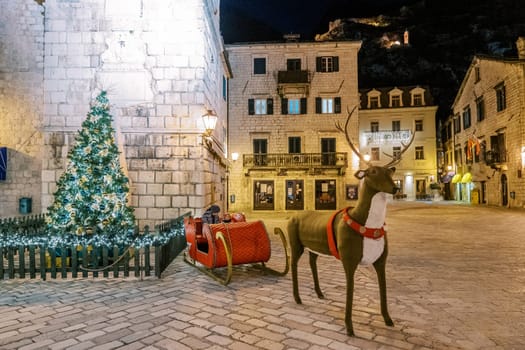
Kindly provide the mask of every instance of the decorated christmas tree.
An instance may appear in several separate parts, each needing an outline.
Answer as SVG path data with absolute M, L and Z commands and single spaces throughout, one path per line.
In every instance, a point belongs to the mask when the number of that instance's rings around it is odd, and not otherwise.
M 112 125 L 112 117 L 109 111 L 109 103 L 105 91 L 102 91 L 95 100 L 75 140 L 75 144 L 68 154 L 68 162 L 66 170 L 57 183 L 54 204 L 48 208 L 47 222 L 50 245 L 61 243 L 92 244 L 102 245 L 129 244 L 133 234 L 134 226 L 134 218 L 133 209 L 127 204 L 128 186 L 128 179 L 123 172 L 119 160 L 119 153 L 114 137 L 115 131 Z

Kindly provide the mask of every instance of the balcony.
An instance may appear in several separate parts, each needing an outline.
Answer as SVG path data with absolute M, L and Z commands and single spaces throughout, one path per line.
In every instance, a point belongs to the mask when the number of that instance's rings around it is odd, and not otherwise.
M 398 131 L 388 130 L 386 131 L 368 132 L 364 132 L 363 134 L 365 138 L 367 145 L 382 144 L 386 143 L 399 142 L 405 142 L 409 141 L 411 134 L 411 130 L 400 130 Z
M 299 70 L 297 71 L 278 71 L 278 75 L 277 80 L 278 84 L 277 91 L 279 95 L 283 97 L 290 94 L 301 94 L 307 96 L 309 92 L 310 82 L 310 76 L 308 70 Z
M 243 156 L 243 166 L 245 170 L 245 174 L 249 176 L 250 172 L 255 170 L 264 171 L 276 171 L 280 175 L 284 175 L 289 170 L 304 170 L 314 174 L 328 170 L 337 170 L 340 175 L 344 174 L 348 164 L 346 152 L 332 152 L 328 153 L 305 153 L 287 154 L 247 154 Z
M 506 153 L 504 152 L 500 152 L 496 150 L 490 150 L 492 151 L 487 151 L 485 154 L 485 160 L 486 164 L 493 168 L 500 168 L 502 164 L 506 162 Z

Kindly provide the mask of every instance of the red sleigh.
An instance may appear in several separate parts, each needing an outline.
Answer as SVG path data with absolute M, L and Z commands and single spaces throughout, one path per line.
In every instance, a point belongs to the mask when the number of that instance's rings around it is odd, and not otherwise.
M 285 270 L 281 272 L 269 268 L 265 264 L 271 257 L 271 248 L 269 236 L 262 221 L 246 222 L 244 216 L 233 214 L 233 221 L 214 224 L 203 223 L 202 218 L 187 217 L 184 222 L 187 245 L 187 249 L 184 254 L 184 260 L 191 265 L 212 277 L 224 285 L 230 282 L 234 265 L 251 264 L 259 264 L 265 272 L 282 276 L 288 272 L 289 266 L 288 250 L 285 237 L 281 229 L 276 228 L 274 234 L 279 235 L 285 250 L 286 262 Z M 227 267 L 226 277 L 224 277 L 215 272 L 213 269 Z

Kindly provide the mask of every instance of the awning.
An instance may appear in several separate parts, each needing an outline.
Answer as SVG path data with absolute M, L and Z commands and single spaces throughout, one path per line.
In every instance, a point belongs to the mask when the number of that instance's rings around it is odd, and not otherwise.
M 468 173 L 465 173 L 461 179 L 461 183 L 468 183 L 472 182 L 472 174 L 470 172 L 466 172 Z
M 461 174 L 457 174 L 452 177 L 451 183 L 456 184 L 454 183 L 459 183 L 461 181 L 462 177 L 462 175 Z
M 452 179 L 455 174 L 454 172 L 448 172 L 447 174 L 442 177 L 441 182 L 444 183 L 449 183 Z

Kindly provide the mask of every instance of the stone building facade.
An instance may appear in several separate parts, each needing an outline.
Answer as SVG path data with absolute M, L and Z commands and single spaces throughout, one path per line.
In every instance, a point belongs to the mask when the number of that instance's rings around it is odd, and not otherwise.
M 1 205 L 0 216 L 18 215 L 18 199 L 25 196 L 33 198 L 33 213 L 44 212 L 52 202 L 56 182 L 65 169 L 67 154 L 74 141 L 74 136 L 89 110 L 90 101 L 101 90 L 107 90 L 117 131 L 116 139 L 122 151 L 121 163 L 131 182 L 131 201 L 140 226 L 176 217 L 188 211 L 198 214 L 212 203 L 225 207 L 225 195 L 227 128 L 227 83 L 230 76 L 224 53 L 219 27 L 219 0 L 213 0 L 138 0 L 46 1 L 41 5 L 31 0 L 12 1 L 0 0 L 2 23 L 0 35 L 3 44 L 1 65 L 1 145 L 8 148 L 8 168 L 6 181 L 0 182 Z M 219 117 L 212 136 L 203 138 L 204 127 L 201 116 L 209 111 Z
M 346 142 L 345 135 L 335 128 L 337 122 L 344 124 L 350 111 L 355 110 L 348 128 L 350 137 L 358 142 L 358 113 L 357 56 L 361 41 L 327 41 L 323 42 L 300 42 L 232 44 L 226 46 L 233 76 L 230 82 L 229 111 L 230 164 L 228 181 L 229 211 L 253 211 L 332 210 L 353 202 L 356 197 L 358 181 L 352 174 L 359 169 L 359 162 Z
M 409 200 L 419 199 L 424 200 L 437 198 L 438 193 L 430 187 L 433 183 L 437 185 L 436 118 L 437 107 L 434 103 L 428 87 L 424 86 L 383 87 L 382 88 L 360 89 L 359 134 L 361 151 L 371 157 L 371 164 L 388 164 L 393 156 L 404 150 L 403 144 L 407 146 L 413 132 L 414 136 L 412 143 L 404 152 L 401 157 L 401 161 L 395 164 L 396 170 L 394 179 L 401 190 L 397 197 Z
M 36 1 L 0 1 L 0 148 L 4 148 L 6 158 L 0 162 L 5 179 L 0 181 L 0 217 L 18 215 L 18 203 L 21 198 L 32 198 L 32 210 L 38 214 L 41 210 L 41 177 L 43 150 L 43 135 L 41 131 L 44 111 L 43 69 L 44 63 L 44 43 L 43 39 L 44 25 L 41 6 Z
M 446 142 L 445 162 L 456 175 L 448 184 L 455 199 L 467 202 L 510 207 L 525 207 L 525 182 L 524 178 L 525 154 L 525 37 L 517 40 L 519 59 L 478 56 L 474 57 L 461 85 L 453 105 L 453 114 L 445 124 L 443 132 Z

